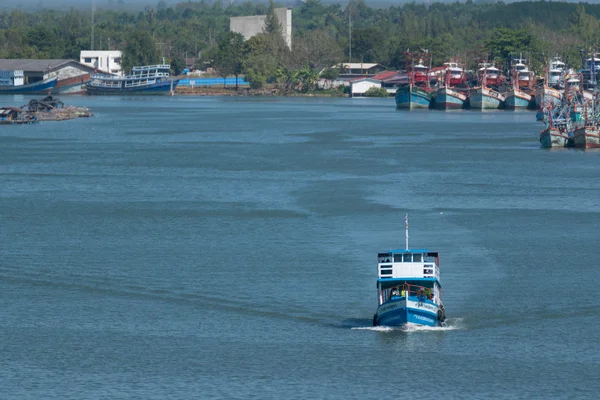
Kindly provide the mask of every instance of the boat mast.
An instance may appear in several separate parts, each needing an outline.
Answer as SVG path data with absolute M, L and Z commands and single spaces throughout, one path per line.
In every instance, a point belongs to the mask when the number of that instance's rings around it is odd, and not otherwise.
M 406 214 L 405 217 L 405 236 L 406 250 L 410 249 L 409 248 L 408 243 L 409 236 L 408 229 L 408 214 Z

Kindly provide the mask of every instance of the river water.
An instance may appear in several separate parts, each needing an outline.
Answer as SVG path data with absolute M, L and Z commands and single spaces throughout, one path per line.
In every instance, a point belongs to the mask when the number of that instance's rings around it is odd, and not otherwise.
M 217 97 L 63 97 L 68 105 L 88 106 L 95 115 L 89 119 L 0 127 L 0 397 L 8 399 L 192 399 L 274 399 L 426 397 L 454 399 L 593 398 L 598 397 L 600 302 L 596 287 L 600 282 L 600 152 L 540 149 L 538 136 L 541 126 L 532 112 L 396 112 L 393 99 L 345 99 Z M 404 214 L 409 213 L 411 247 L 440 251 L 442 284 L 449 323 L 447 328 L 402 330 L 370 327 L 376 307 L 376 252 L 404 246 Z M 3 97 L 3 105 L 24 105 L 29 98 Z

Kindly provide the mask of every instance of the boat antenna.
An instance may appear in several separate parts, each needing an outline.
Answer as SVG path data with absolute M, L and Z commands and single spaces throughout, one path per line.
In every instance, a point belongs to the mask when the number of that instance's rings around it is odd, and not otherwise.
M 409 228 L 408 223 L 408 214 L 406 214 L 405 217 L 405 234 L 406 250 L 410 249 L 409 248 L 408 243 L 409 236 L 408 229 Z

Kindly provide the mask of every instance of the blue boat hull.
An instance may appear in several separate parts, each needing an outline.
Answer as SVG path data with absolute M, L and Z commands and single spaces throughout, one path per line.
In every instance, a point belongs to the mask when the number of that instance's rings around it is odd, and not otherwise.
M 471 109 L 485 110 L 488 109 L 497 109 L 501 108 L 504 104 L 504 98 L 496 92 L 492 91 L 488 89 L 483 90 L 480 88 L 472 91 L 470 97 L 470 105 Z
M 506 109 L 526 109 L 529 107 L 530 103 L 530 99 L 527 99 L 523 97 L 521 97 L 517 94 L 512 93 L 508 92 L 510 93 L 506 96 L 505 103 Z
M 409 88 L 402 89 L 398 89 L 395 96 L 396 104 L 398 109 L 425 109 L 429 108 L 431 101 L 431 94 L 430 94 L 419 89 L 413 87 L 411 91 Z
M 432 101 L 432 104 L 434 108 L 446 110 L 453 109 L 459 109 L 463 107 L 466 96 L 462 95 L 446 89 L 440 89 Z
M 177 87 L 179 80 L 174 80 L 172 81 L 167 81 L 155 83 L 150 85 L 140 86 L 132 88 L 115 87 L 107 87 L 97 86 L 90 84 L 86 85 L 87 94 L 94 95 L 155 95 L 168 94 Z
M 54 78 L 48 79 L 30 84 L 18 86 L 0 86 L 0 94 L 48 94 L 57 83 L 57 79 L 55 76 Z
M 441 326 L 441 322 L 438 316 L 438 305 L 430 301 L 420 301 L 411 297 L 409 302 L 403 298 L 387 302 L 383 304 L 378 308 L 377 313 L 374 318 L 373 324 L 377 326 L 389 326 L 393 327 L 402 326 L 408 323 L 418 325 L 436 327 Z

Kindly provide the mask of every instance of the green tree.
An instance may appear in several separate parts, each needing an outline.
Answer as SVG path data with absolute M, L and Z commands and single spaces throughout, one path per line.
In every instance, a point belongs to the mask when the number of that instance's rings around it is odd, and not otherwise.
M 158 62 L 160 57 L 157 47 L 157 45 L 153 38 L 146 31 L 138 30 L 134 30 L 128 35 L 128 39 L 125 47 L 123 51 L 122 66 L 125 71 L 130 71 L 133 66 L 146 65 L 150 65 Z
M 233 32 L 228 32 L 223 39 L 219 42 L 218 47 L 214 56 L 213 66 L 223 78 L 232 75 L 236 76 L 236 91 L 238 88 L 238 77 L 243 72 L 243 68 L 246 51 L 243 35 Z
M 281 37 L 283 31 L 280 22 L 275 14 L 273 0 L 269 0 L 269 7 L 266 15 L 264 28 L 262 32 L 273 35 L 280 35 Z

